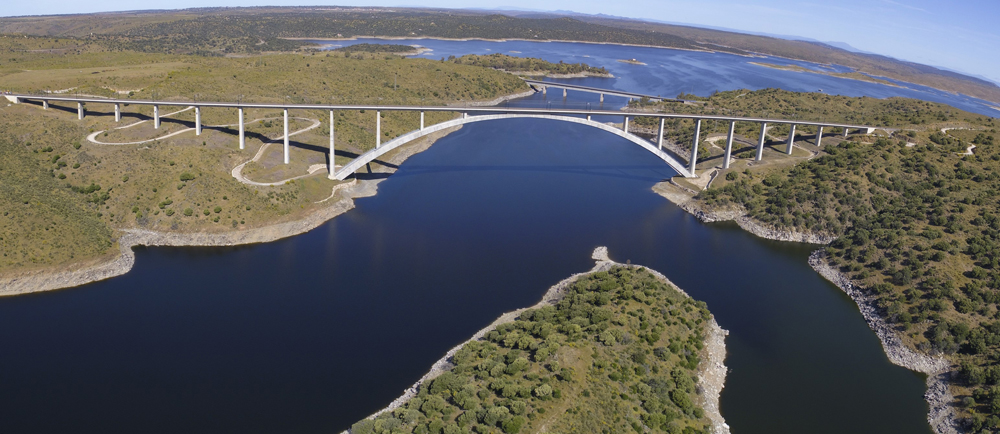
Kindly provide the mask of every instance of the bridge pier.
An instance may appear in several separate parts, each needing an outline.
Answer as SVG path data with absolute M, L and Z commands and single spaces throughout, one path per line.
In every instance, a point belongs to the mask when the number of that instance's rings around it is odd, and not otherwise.
M 121 105 L 117 103 L 115 105 L 115 121 L 120 123 L 121 119 Z
M 333 158 L 336 154 L 333 149 L 333 121 L 334 119 L 333 114 L 333 110 L 330 110 L 330 176 L 333 177 L 333 169 L 336 164 Z M 424 112 L 420 112 L 421 121 L 423 118 Z M 420 129 L 423 129 L 422 124 Z M 423 124 L 423 122 L 420 123 Z
M 466 119 L 468 118 L 468 114 L 467 112 L 463 112 L 462 115 L 462 119 Z
M 547 86 L 543 86 L 541 87 L 543 95 L 547 95 Z
M 600 95 L 600 103 L 604 104 L 604 95 L 602 92 Z
M 421 131 L 425 129 L 425 115 L 424 111 L 421 111 L 420 114 L 420 129 Z
M 200 136 L 202 132 L 201 115 L 201 111 L 200 106 L 196 106 L 195 109 L 195 115 L 196 119 L 195 121 L 196 125 L 195 128 L 196 132 L 196 136 Z
M 821 146 L 821 142 L 823 134 L 823 127 L 819 125 L 816 140 L 816 146 L 819 147 Z
M 846 138 L 848 137 L 848 129 L 849 128 L 845 127 L 843 129 L 843 137 Z
M 730 121 L 725 151 L 724 157 L 723 168 L 725 169 L 729 169 L 734 136 L 735 125 L 735 121 Z
M 592 116 L 588 114 L 586 117 L 587 121 L 592 121 Z
M 244 113 L 244 109 L 241 107 L 238 108 L 239 124 L 239 149 L 245 149 L 245 134 Z
M 82 102 L 78 102 L 78 120 L 83 120 L 85 116 L 85 112 L 84 107 Z
M 568 90 L 565 88 L 563 88 L 563 98 L 566 99 L 568 95 Z
M 381 145 L 381 117 L 380 112 L 378 109 L 376 112 L 376 148 L 380 147 Z
M 286 165 L 290 163 L 289 146 L 289 130 L 288 113 L 288 109 L 284 107 L 283 111 L 284 129 L 283 152 L 283 160 Z
M 153 107 L 154 117 L 154 126 L 155 130 L 160 128 L 160 124 L 159 109 L 158 105 L 154 105 Z
M 787 149 L 786 154 L 791 155 L 793 151 L 794 140 L 795 136 L 796 125 L 791 123 L 790 127 L 790 131 L 787 142 Z
M 762 159 L 763 149 L 765 141 L 765 137 L 767 129 L 767 123 L 761 123 L 761 128 L 760 135 L 756 150 L 755 161 L 761 161 Z
M 628 133 L 629 121 L 629 117 L 627 116 L 624 117 L 623 127 L 623 131 L 627 133 Z
M 658 132 L 657 139 L 658 149 L 662 150 L 663 148 L 663 139 L 665 124 L 665 118 L 660 118 L 660 122 Z
M 47 110 L 49 105 L 48 100 L 43 100 L 43 109 L 45 109 Z
M 689 171 L 692 177 L 696 177 L 696 168 L 698 152 L 698 147 L 700 139 L 700 129 L 702 120 L 697 118 L 696 122 L 693 141 L 692 146 L 692 151 L 691 156 L 689 160 Z

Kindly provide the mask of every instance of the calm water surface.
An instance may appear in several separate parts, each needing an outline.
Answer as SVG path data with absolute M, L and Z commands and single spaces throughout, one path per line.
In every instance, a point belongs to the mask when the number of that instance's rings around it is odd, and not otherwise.
M 810 269 L 805 259 L 816 246 L 760 240 L 730 224 L 703 224 L 650 191 L 651 185 L 674 174 L 657 158 L 621 138 L 583 126 L 528 119 L 471 124 L 407 161 L 396 174 L 380 184 L 377 196 L 358 200 L 356 209 L 307 234 L 268 244 L 234 248 L 139 248 L 135 269 L 125 276 L 71 290 L 0 299 L 0 433 L 327 433 L 345 428 L 394 399 L 446 351 L 506 311 L 535 303 L 549 286 L 570 274 L 590 269 L 593 247 L 609 245 L 611 257 L 657 268 L 698 299 L 705 301 L 729 334 L 727 364 L 732 370 L 722 397 L 722 412 L 736 433 L 928 433 L 922 377 L 890 364 L 852 301 Z

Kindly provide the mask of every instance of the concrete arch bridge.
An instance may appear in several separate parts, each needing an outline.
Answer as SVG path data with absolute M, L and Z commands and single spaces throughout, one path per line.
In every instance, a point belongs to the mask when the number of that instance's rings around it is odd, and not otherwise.
M 817 127 L 816 145 L 820 146 L 824 128 L 841 128 L 845 137 L 851 129 L 869 134 L 876 129 L 868 126 L 796 120 L 662 113 L 631 112 L 615 110 L 597 110 L 497 107 L 473 107 L 289 104 L 189 101 L 164 101 L 42 95 L 4 94 L 5 98 L 14 104 L 28 101 L 41 102 L 42 108 L 47 109 L 50 101 L 73 102 L 77 104 L 78 119 L 82 120 L 87 115 L 83 104 L 105 104 L 114 105 L 115 120 L 120 122 L 122 105 L 149 105 L 153 107 L 154 128 L 160 128 L 159 106 L 195 107 L 195 134 L 200 135 L 202 131 L 201 112 L 204 107 L 238 108 L 240 149 L 245 149 L 245 109 L 282 109 L 284 122 L 284 163 L 289 164 L 289 110 L 328 110 L 330 114 L 329 178 L 343 180 L 382 155 L 404 144 L 437 131 L 467 123 L 514 118 L 528 118 L 549 119 L 585 125 L 622 137 L 654 154 L 682 176 L 695 178 L 702 120 L 729 121 L 729 127 L 723 162 L 724 168 L 729 167 L 736 122 L 760 123 L 761 133 L 757 144 L 755 161 L 761 160 L 768 124 L 790 124 L 786 153 L 791 154 L 794 142 L 796 125 L 811 125 Z M 334 114 L 338 110 L 373 111 L 376 119 L 375 147 L 342 166 L 338 171 L 332 163 L 335 150 Z M 663 149 L 664 126 L 667 119 L 690 119 L 696 123 L 690 157 L 684 162 Z M 382 144 L 381 139 L 381 111 L 420 111 L 420 127 Z M 652 142 L 629 131 L 630 119 L 636 117 L 659 118 L 659 131 Z M 430 111 L 461 113 L 460 117 L 429 126 L 425 125 L 424 114 Z M 622 128 L 591 120 L 595 116 L 611 116 L 623 119 Z

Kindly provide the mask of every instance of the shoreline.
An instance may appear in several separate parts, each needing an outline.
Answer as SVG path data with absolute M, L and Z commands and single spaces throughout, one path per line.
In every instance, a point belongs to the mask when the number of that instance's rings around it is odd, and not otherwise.
M 927 421 L 935 434 L 960 434 L 955 410 L 951 403 L 954 399 L 949 389 L 947 380 L 951 377 L 951 363 L 942 358 L 920 353 L 905 346 L 893 328 L 880 316 L 873 300 L 862 292 L 848 277 L 828 264 L 824 249 L 817 249 L 808 258 L 809 265 L 820 275 L 840 289 L 854 301 L 869 327 L 879 338 L 883 351 L 892 364 L 927 375 L 924 399 L 928 406 Z M 666 181 L 653 186 L 653 190 L 685 211 L 706 223 L 726 221 L 734 221 L 743 229 L 759 237 L 771 240 L 801 242 L 826 245 L 836 239 L 833 235 L 800 232 L 770 228 L 739 210 L 720 211 L 706 210 L 692 203 L 694 198 L 682 199 L 681 194 L 671 194 L 662 185 L 670 182 Z
M 354 208 L 354 199 L 372 196 L 377 193 L 377 185 L 385 179 L 357 181 L 333 186 L 331 196 L 316 203 L 329 201 L 341 193 L 341 198 L 329 206 L 318 209 L 295 220 L 275 223 L 257 228 L 216 233 L 195 232 L 187 233 L 160 232 L 140 229 L 112 229 L 122 233 L 115 242 L 119 248 L 118 252 L 107 252 L 99 256 L 52 267 L 13 271 L 7 274 L 0 274 L 0 297 L 6 297 L 73 288 L 124 275 L 133 268 L 135 261 L 134 246 L 157 247 L 226 247 L 271 242 L 305 233 Z M 427 149 L 438 140 L 459 129 L 459 127 L 431 136 L 429 140 L 418 140 L 404 145 L 398 154 L 392 157 L 392 163 L 398 165 L 411 156 Z M 482 106 L 497 105 L 505 101 L 532 95 L 534 91 L 530 89 L 523 92 L 502 96 L 490 101 L 471 102 L 466 106 Z M 387 172 L 382 167 L 377 172 Z
M 596 263 L 591 270 L 574 274 L 550 287 L 543 295 L 541 300 L 534 305 L 504 313 L 491 323 L 478 331 L 470 338 L 453 347 L 432 365 L 428 372 L 387 406 L 363 419 L 373 419 L 387 412 L 391 412 L 400 407 L 416 395 L 421 386 L 454 367 L 449 361 L 466 344 L 481 339 L 500 325 L 513 322 L 525 311 L 555 304 L 562 299 L 566 289 L 580 278 L 597 272 L 606 271 L 616 265 L 643 268 L 685 296 L 691 298 L 685 291 L 675 285 L 660 272 L 641 265 L 617 263 L 609 258 L 607 247 L 596 247 L 592 255 Z M 703 391 L 698 395 L 707 418 L 712 422 L 713 434 L 729 434 L 730 430 L 719 410 L 719 398 L 724 385 L 727 369 L 723 363 L 726 357 L 725 338 L 729 332 L 720 327 L 712 314 L 705 340 L 706 356 L 699 365 L 698 387 Z M 351 434 L 350 428 L 340 434 Z
M 764 59 L 771 58 L 805 62 L 818 65 L 835 65 L 831 63 L 823 63 L 790 57 L 785 57 L 740 49 L 747 54 L 742 54 L 716 50 L 679 48 L 645 44 L 637 44 L 602 42 L 567 40 L 540 40 L 517 38 L 494 39 L 484 38 L 457 38 L 429 37 L 425 36 L 417 37 L 358 36 L 331 38 L 294 38 L 288 37 L 280 39 L 302 41 L 349 41 L 361 39 L 400 40 L 433 40 L 465 42 L 470 41 L 499 42 L 519 41 L 528 42 L 543 42 L 547 43 L 556 42 L 575 43 L 601 45 L 613 45 L 630 47 L 653 48 L 694 52 L 725 54 L 748 58 L 757 58 Z M 983 97 L 975 96 L 956 91 L 951 91 L 898 78 L 883 76 L 888 79 L 924 87 L 944 92 L 999 104 L 1000 101 L 992 101 Z M 852 68 L 854 72 L 865 73 L 858 69 Z

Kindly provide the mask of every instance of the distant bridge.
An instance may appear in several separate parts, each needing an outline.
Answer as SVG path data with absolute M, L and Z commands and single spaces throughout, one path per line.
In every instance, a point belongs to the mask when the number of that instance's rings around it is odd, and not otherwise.
M 651 101 L 660 101 L 683 102 L 683 100 L 668 98 L 663 97 L 623 91 L 591 87 L 557 82 L 524 79 L 534 90 L 546 93 L 548 87 L 562 89 L 564 98 L 568 96 L 567 90 L 580 91 L 590 93 L 596 93 L 600 95 L 600 102 L 604 103 L 604 96 L 607 95 L 636 99 L 648 98 Z
M 195 134 L 200 135 L 202 131 L 201 112 L 203 107 L 237 108 L 239 118 L 239 148 L 245 149 L 245 109 L 282 109 L 284 116 L 284 164 L 290 163 L 288 110 L 326 110 L 330 111 L 329 178 L 343 180 L 383 154 L 401 145 L 440 130 L 473 122 L 515 118 L 533 118 L 550 119 L 587 125 L 622 137 L 654 154 L 684 177 L 696 177 L 696 170 L 701 124 L 703 120 L 728 121 L 729 125 L 723 168 L 729 168 L 736 121 L 761 124 L 761 135 L 757 144 L 755 161 L 762 160 L 767 124 L 787 124 L 791 126 L 787 144 L 787 154 L 792 154 L 796 125 L 810 125 L 818 127 L 816 145 L 820 146 L 824 127 L 842 128 L 846 138 L 849 129 L 860 130 L 869 135 L 876 129 L 868 126 L 794 120 L 686 114 L 625 112 L 616 110 L 594 110 L 531 108 L 359 105 L 291 104 L 189 101 L 166 101 L 18 94 L 4 94 L 5 98 L 14 104 L 26 101 L 41 101 L 43 108 L 47 109 L 50 101 L 77 102 L 78 119 L 83 120 L 86 114 L 83 103 L 114 104 L 115 121 L 121 121 L 121 105 L 152 105 L 154 128 L 160 128 L 159 106 L 195 106 Z M 375 147 L 335 171 L 334 162 L 335 149 L 334 112 L 339 110 L 373 110 L 376 119 Z M 690 157 L 685 165 L 670 153 L 663 150 L 663 134 L 666 119 L 690 119 L 695 121 L 695 133 Z M 385 143 L 381 142 L 381 111 L 420 111 L 420 127 Z M 654 143 L 629 132 L 630 119 L 635 117 L 659 118 L 659 130 Z M 462 113 L 459 118 L 428 126 L 424 122 L 424 112 L 447 112 Z M 592 116 L 612 116 L 624 118 L 622 129 L 592 120 Z

